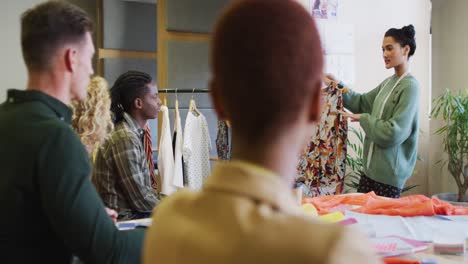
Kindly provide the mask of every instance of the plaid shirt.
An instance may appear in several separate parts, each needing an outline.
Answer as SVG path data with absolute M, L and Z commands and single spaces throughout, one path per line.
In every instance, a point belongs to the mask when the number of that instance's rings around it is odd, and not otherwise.
M 124 120 L 117 124 L 114 131 L 98 151 L 93 171 L 93 175 L 92 179 L 102 199 L 107 207 L 118 210 L 119 214 L 119 219 L 130 219 L 141 213 L 149 213 L 159 202 L 157 195 L 151 185 L 148 162 L 143 144 L 144 129 L 140 128 L 136 122 L 132 117 L 125 113 Z

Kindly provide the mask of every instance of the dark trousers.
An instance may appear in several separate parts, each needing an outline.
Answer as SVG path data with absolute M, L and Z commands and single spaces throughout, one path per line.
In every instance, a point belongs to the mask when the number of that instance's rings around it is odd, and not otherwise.
M 401 195 L 402 189 L 398 188 L 394 186 L 378 182 L 373 180 L 366 176 L 362 175 L 360 179 L 359 184 L 357 191 L 360 193 L 367 193 L 373 191 L 378 195 L 381 196 L 392 198 L 399 198 Z

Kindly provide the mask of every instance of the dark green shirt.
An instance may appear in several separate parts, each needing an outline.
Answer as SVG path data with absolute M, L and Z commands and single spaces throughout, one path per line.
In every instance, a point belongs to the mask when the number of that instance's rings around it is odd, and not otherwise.
M 72 112 L 66 105 L 54 98 L 38 91 L 27 91 L 9 90 L 6 102 L 0 105 L 0 208 L 1 212 L 0 223 L 0 263 L 69 263 L 73 253 L 86 263 L 139 263 L 144 233 L 143 230 L 125 231 L 118 231 L 105 211 L 104 206 L 90 180 L 90 167 L 87 152 L 70 126 Z

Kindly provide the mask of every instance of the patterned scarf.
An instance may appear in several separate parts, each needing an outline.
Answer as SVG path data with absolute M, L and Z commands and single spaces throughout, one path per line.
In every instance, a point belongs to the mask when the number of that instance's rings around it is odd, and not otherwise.
M 153 155 L 152 147 L 151 132 L 148 123 L 145 126 L 144 131 L 145 129 L 144 138 L 144 147 L 147 158 L 149 165 L 150 176 L 151 184 L 153 189 L 157 190 L 157 181 L 156 176 L 154 172 L 154 168 Z

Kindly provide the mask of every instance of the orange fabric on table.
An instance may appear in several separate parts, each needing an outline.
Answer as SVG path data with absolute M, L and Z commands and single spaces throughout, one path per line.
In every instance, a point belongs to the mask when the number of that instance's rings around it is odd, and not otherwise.
M 442 201 L 436 197 L 432 197 L 432 200 L 434 204 L 434 209 L 436 214 L 443 215 L 468 215 L 468 207 L 460 206 L 454 206 L 449 203 Z
M 365 206 L 363 206 L 352 211 L 361 213 L 370 214 L 381 214 L 397 216 L 431 216 L 435 215 L 434 208 L 433 204 L 430 198 L 422 195 L 414 195 L 395 199 L 384 199 L 386 200 L 371 198 L 369 199 Z
M 333 212 L 332 208 L 343 204 L 359 206 L 364 206 L 371 197 L 380 198 L 373 191 L 368 193 L 359 195 L 334 195 L 317 197 L 311 198 L 313 197 L 307 197 L 302 200 L 302 203 L 309 203 L 314 205 L 320 215 L 329 213 Z
M 429 198 L 423 195 L 413 195 L 396 199 L 392 199 L 378 196 L 373 192 L 372 192 L 360 195 L 349 195 L 327 196 L 303 199 L 303 203 L 310 203 L 314 205 L 320 215 L 332 212 L 334 208 L 340 205 L 351 205 L 360 206 L 359 208 L 351 210 L 355 212 L 369 214 L 379 214 L 399 216 L 430 216 L 439 214 L 440 215 L 468 215 L 468 207 L 454 206 L 447 202 L 442 201 L 435 197 Z

